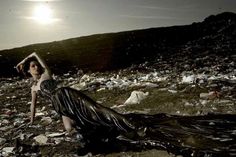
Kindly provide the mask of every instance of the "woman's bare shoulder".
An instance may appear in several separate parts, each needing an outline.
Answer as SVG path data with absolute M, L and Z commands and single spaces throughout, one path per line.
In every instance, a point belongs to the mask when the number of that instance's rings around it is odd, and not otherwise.
M 52 75 L 47 71 L 45 71 L 41 76 L 40 78 L 41 82 L 45 80 L 52 79 Z

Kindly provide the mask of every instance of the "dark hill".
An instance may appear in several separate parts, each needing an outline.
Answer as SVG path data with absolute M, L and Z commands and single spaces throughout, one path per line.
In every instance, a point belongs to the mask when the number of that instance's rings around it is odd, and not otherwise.
M 133 64 L 138 64 L 147 61 L 151 64 L 153 63 L 157 64 L 157 61 L 160 56 L 166 60 L 170 60 L 171 59 L 174 64 L 175 59 L 179 59 L 183 56 L 193 59 L 199 56 L 212 54 L 225 56 L 235 54 L 236 50 L 236 14 L 233 13 L 226 12 L 221 14 L 208 16 L 203 22 L 195 23 L 190 25 L 154 28 L 115 33 L 100 34 L 52 42 L 48 43 L 36 44 L 13 49 L 0 51 L 0 76 L 11 76 L 17 74 L 13 67 L 26 56 L 34 51 L 40 54 L 44 58 L 55 74 L 65 73 L 69 70 L 77 72 L 74 69 L 82 69 L 86 71 L 98 71 L 111 70 L 128 67 Z

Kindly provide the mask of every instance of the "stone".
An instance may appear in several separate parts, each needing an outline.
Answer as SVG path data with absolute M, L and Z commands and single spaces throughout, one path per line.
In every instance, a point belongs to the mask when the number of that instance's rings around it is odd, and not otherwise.
M 13 151 L 15 147 L 5 147 L 1 150 L 4 152 L 8 154 L 11 153 L 13 153 Z
M 34 139 L 37 143 L 41 145 L 45 145 L 47 143 L 48 139 L 45 135 L 41 134 L 35 137 L 34 138 Z
M 4 138 L 0 138 L 0 145 L 1 145 L 6 142 L 6 139 Z
M 45 126 L 50 124 L 51 122 L 52 124 L 52 120 L 51 117 L 43 117 L 41 120 L 41 124 Z

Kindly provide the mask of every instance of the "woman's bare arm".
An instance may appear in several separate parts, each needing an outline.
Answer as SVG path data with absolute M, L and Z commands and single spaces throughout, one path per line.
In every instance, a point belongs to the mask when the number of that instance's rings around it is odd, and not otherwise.
M 32 97 L 30 109 L 30 123 L 32 124 L 34 120 L 35 114 L 35 108 L 37 99 L 37 95 L 35 90 L 34 92 L 33 88 L 31 92 Z
M 19 72 L 22 70 L 23 66 L 27 60 L 28 59 L 31 57 L 32 57 L 33 53 L 31 54 L 26 57 L 14 67 L 17 69 L 18 73 Z
M 35 52 L 33 52 L 33 53 L 28 56 L 31 57 L 36 57 L 38 61 L 43 68 L 49 72 L 49 69 L 47 65 L 43 59 Z
M 21 62 L 16 65 L 16 68 L 18 72 L 20 72 L 24 64 L 27 60 L 28 59 L 32 57 L 35 57 L 38 61 L 40 65 L 41 65 L 44 70 L 43 77 L 47 78 L 51 78 L 51 72 L 44 60 L 35 52 L 32 53 L 21 61 Z
M 53 76 L 51 76 L 51 72 L 44 60 L 35 52 L 31 54 L 30 53 L 29 57 L 35 57 L 38 61 L 40 65 L 44 68 L 44 72 L 41 76 L 43 80 L 45 79 L 49 79 Z

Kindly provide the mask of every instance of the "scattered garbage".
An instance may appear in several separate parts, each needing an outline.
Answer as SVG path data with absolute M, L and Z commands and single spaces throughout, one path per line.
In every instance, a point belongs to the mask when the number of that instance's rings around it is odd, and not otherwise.
M 139 104 L 143 99 L 147 98 L 147 97 L 149 94 L 149 92 L 145 92 L 145 93 L 141 91 L 133 91 L 130 96 L 125 102 L 124 105 Z
M 6 139 L 4 138 L 0 138 L 0 145 L 1 145 L 6 142 Z
M 46 134 L 46 137 L 60 137 L 66 134 L 66 132 L 56 132 L 54 133 L 50 133 Z
M 158 65 L 164 66 L 159 70 L 154 67 L 148 67 L 144 64 L 137 68 L 145 69 L 144 73 L 136 70 L 136 66 L 114 72 L 94 73 L 86 73 L 79 72 L 73 75 L 69 73 L 62 76 L 54 76 L 58 81 L 60 86 L 69 86 L 85 92 L 97 93 L 101 93 L 101 98 L 97 101 L 104 104 L 108 98 L 106 92 L 118 90 L 130 94 L 124 98 L 115 101 L 119 102 L 110 107 L 122 113 L 145 113 L 166 111 L 170 107 L 171 114 L 184 115 L 201 115 L 213 112 L 228 113 L 236 114 L 235 104 L 236 100 L 236 80 L 235 65 L 231 61 L 228 65 L 216 57 L 214 59 L 220 61 L 213 65 L 207 63 L 203 66 L 196 69 L 191 69 L 191 64 L 185 63 L 178 63 L 178 66 L 187 68 L 181 71 L 169 64 L 160 58 Z M 23 143 L 30 143 L 29 146 L 37 145 L 41 146 L 50 144 L 54 146 L 63 144 L 66 142 L 70 142 L 75 145 L 77 143 L 76 138 L 67 136 L 64 130 L 60 116 L 54 111 L 52 105 L 48 100 L 38 99 L 36 107 L 36 112 L 35 123 L 27 127 L 23 125 L 29 123 L 30 93 L 30 79 L 8 78 L 3 78 L 0 83 L 0 97 L 1 102 L 0 117 L 0 131 L 1 135 L 0 142 L 0 156 L 16 156 L 16 149 L 13 141 L 18 139 Z M 141 106 L 144 99 L 150 99 L 157 96 L 163 106 L 156 109 L 157 107 L 152 108 L 132 109 L 132 111 L 127 110 L 130 104 L 136 105 Z M 32 151 L 21 155 L 25 156 L 36 156 L 39 154 Z M 173 98 L 173 102 L 167 102 L 162 100 L 163 96 Z M 218 64 L 229 67 L 223 71 Z M 196 59 L 196 61 L 207 60 L 205 57 Z M 152 94 L 156 92 L 164 94 L 161 96 Z M 179 105 L 185 109 L 173 108 Z M 197 112 L 191 112 L 193 108 Z M 41 106 L 37 104 L 43 104 Z M 213 123 L 209 125 L 215 125 Z
M 51 122 L 52 124 L 52 118 L 50 117 L 43 117 L 41 120 L 41 124 L 45 126 L 50 124 Z
M 34 138 L 34 139 L 37 143 L 41 145 L 45 145 L 47 143 L 48 139 L 45 135 L 41 134 L 42 135 L 39 135 L 35 137 Z
M 192 75 L 188 76 L 183 76 L 182 81 L 182 83 L 190 83 L 188 84 L 193 83 L 194 83 L 196 79 L 195 75 Z
M 3 155 L 6 154 L 4 155 L 8 155 L 12 153 L 15 153 L 13 152 L 15 147 L 6 147 L 2 149 Z
M 215 99 L 220 97 L 220 92 L 214 91 L 212 91 L 208 93 L 200 93 L 200 98 L 203 99 Z

